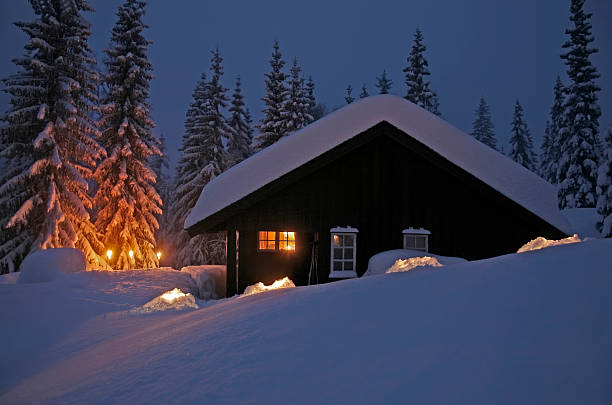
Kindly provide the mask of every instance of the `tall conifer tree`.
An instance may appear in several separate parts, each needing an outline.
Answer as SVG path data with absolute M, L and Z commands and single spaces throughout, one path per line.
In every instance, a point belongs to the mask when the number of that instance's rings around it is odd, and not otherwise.
M 597 226 L 601 232 L 602 237 L 612 237 L 612 129 L 608 131 L 606 139 L 605 147 L 603 155 L 603 162 L 599 169 L 597 190 L 598 194 L 597 211 L 599 218 Z
M 408 57 L 407 58 L 407 66 L 403 70 L 405 73 L 405 82 L 408 88 L 405 98 L 415 104 L 439 116 L 439 105 L 437 96 L 430 88 L 430 83 L 425 78 L 430 75 L 428 68 L 429 64 L 424 55 L 426 48 L 423 42 L 423 35 L 420 29 L 417 28 L 414 37 L 414 42 Z
M 251 154 L 252 133 L 249 125 L 247 112 L 245 108 L 244 97 L 241 90 L 241 81 L 239 75 L 236 80 L 235 88 L 232 97 L 231 107 L 229 109 L 231 115 L 229 123 L 230 131 L 231 135 L 227 145 L 229 157 L 230 165 L 234 165 L 250 156 Z
M 515 161 L 531 171 L 535 171 L 536 163 L 536 156 L 533 150 L 533 139 L 523 117 L 523 108 L 517 99 L 515 106 L 512 124 L 512 135 L 510 139 L 511 149 L 509 156 Z
M 594 39 L 591 33 L 592 26 L 589 21 L 593 14 L 584 12 L 584 0 L 571 0 L 570 11 L 570 20 L 573 26 L 565 31 L 569 38 L 562 46 L 568 51 L 561 56 L 565 61 L 569 82 L 566 91 L 564 124 L 560 131 L 560 157 L 557 175 L 559 184 L 558 201 L 560 208 L 594 207 L 596 203 L 596 185 L 598 165 L 599 127 L 599 119 L 601 112 L 598 102 L 597 93 L 600 89 L 595 82 L 599 75 L 589 58 L 599 50 L 590 46 Z
M 314 117 L 316 106 L 315 89 L 315 85 L 313 80 L 311 76 L 309 76 L 306 82 L 306 98 L 308 105 L 308 114 L 313 117 L 309 124 L 314 121 Z
M 309 107 L 309 103 L 303 85 L 303 80 L 300 76 L 301 70 L 297 62 L 297 58 L 294 58 L 292 66 L 290 70 L 290 75 L 288 79 L 288 96 L 285 100 L 282 108 L 281 115 L 284 131 L 288 135 L 304 127 L 313 121 L 313 117 L 308 113 Z
M 147 50 L 150 43 L 143 35 L 143 30 L 148 27 L 142 22 L 146 3 L 139 0 L 126 0 L 119 8 L 117 14 L 118 19 L 111 32 L 111 45 L 105 52 L 107 56 L 106 64 L 108 71 L 106 78 L 108 92 L 101 109 L 101 119 L 102 143 L 107 152 L 107 158 L 102 161 L 95 173 L 95 178 L 99 186 L 94 199 L 97 212 L 96 227 L 104 236 L 104 245 L 115 252 L 110 262 L 115 269 L 150 268 L 159 266 L 156 251 L 155 233 L 159 226 L 157 216 L 162 214 L 162 201 L 155 187 L 156 175 L 149 165 L 150 157 L 161 154 L 158 147 L 159 141 L 151 131 L 155 125 L 150 116 L 149 94 L 152 66 L 147 57 Z
M 360 96 L 358 97 L 363 98 L 369 97 L 369 94 L 367 90 L 366 84 L 364 83 L 361 90 Z
M 392 84 L 392 80 L 387 78 L 386 71 L 387 70 L 383 70 L 383 72 L 381 76 L 376 78 L 377 81 L 376 86 L 379 90 L 379 94 L 388 94 L 390 89 L 391 89 Z
M 558 166 L 560 158 L 560 131 L 564 124 L 564 87 L 559 76 L 557 77 L 554 88 L 554 98 L 550 113 L 550 119 L 547 123 L 546 131 L 542 143 L 542 150 L 540 164 L 540 175 L 546 180 L 553 184 L 557 184 L 557 178 Z
M 479 104 L 475 112 L 476 117 L 473 123 L 473 128 L 471 135 L 473 136 L 481 142 L 497 150 L 497 145 L 494 130 L 494 126 L 492 122 L 490 110 L 488 105 L 483 97 L 481 97 Z
M 282 70 L 285 64 L 280 51 L 278 41 L 274 42 L 272 57 L 269 61 L 271 68 L 270 73 L 266 73 L 265 87 L 266 95 L 261 99 L 265 102 L 265 107 L 263 111 L 264 115 L 259 124 L 259 132 L 255 137 L 255 147 L 258 151 L 274 143 L 286 134 L 286 130 L 283 126 L 283 121 L 282 113 L 288 93 L 285 83 L 286 75 Z
M 355 100 L 353 96 L 352 95 L 352 86 L 349 84 L 346 89 L 346 94 L 344 98 L 347 104 L 349 104 L 353 102 Z
M 0 223 L 3 227 L 0 239 L 0 267 L 3 271 L 16 269 L 24 255 L 33 250 L 60 247 L 75 247 L 83 251 L 90 267 L 101 267 L 105 263 L 100 255 L 103 249 L 99 236 L 90 219 L 91 199 L 88 193 L 88 181 L 97 160 L 105 153 L 96 140 L 97 129 L 90 116 L 96 103 L 97 73 L 91 68 L 95 64 L 89 44 L 90 26 L 81 13 L 93 10 L 85 0 L 52 1 L 48 0 L 31 0 L 36 17 L 35 21 L 16 23 L 29 37 L 25 57 L 14 61 L 22 70 L 4 81 L 11 98 L 11 108 L 3 119 L 8 125 L 1 129 L 2 155 L 8 161 L 8 172 L 1 175 L 0 196 Z

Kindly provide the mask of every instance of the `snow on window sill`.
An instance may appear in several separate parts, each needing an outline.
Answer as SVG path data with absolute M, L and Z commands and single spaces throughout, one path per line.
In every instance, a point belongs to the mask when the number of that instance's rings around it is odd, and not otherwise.
M 356 272 L 354 271 L 331 271 L 329 277 L 330 278 L 356 278 L 357 276 Z

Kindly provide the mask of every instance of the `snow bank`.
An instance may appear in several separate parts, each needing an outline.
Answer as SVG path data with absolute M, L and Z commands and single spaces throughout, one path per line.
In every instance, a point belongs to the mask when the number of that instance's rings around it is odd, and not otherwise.
M 387 273 L 404 272 L 409 271 L 415 268 L 420 267 L 439 267 L 443 266 L 436 258 L 427 256 L 423 256 L 421 257 L 414 257 L 406 259 L 400 259 L 395 262 L 386 272 Z
M 570 224 L 573 232 L 584 238 L 590 237 L 591 238 L 600 238 L 601 234 L 596 227 L 599 217 L 596 208 L 572 208 L 560 211 Z
M 466 260 L 461 258 L 442 256 L 415 250 L 403 249 L 396 249 L 379 253 L 371 257 L 368 262 L 368 267 L 363 277 L 381 274 L 384 274 L 400 260 L 404 261 L 413 258 L 419 258 L 425 255 L 434 259 L 441 265 L 446 266 L 466 262 Z
M 253 285 L 246 287 L 244 292 L 241 296 L 247 296 L 257 294 L 263 292 L 277 289 L 288 288 L 294 288 L 295 284 L 287 277 L 282 278 L 284 279 L 277 280 L 269 286 L 264 285 L 261 281 Z
M 576 233 L 573 236 L 558 240 L 549 240 L 543 237 L 539 237 L 527 243 L 520 248 L 516 253 L 521 253 L 545 248 L 553 246 L 576 243 L 582 241 Z
M 16 273 L 10 273 L 2 275 L 0 275 L 0 284 L 15 284 L 20 274 L 18 272 Z
M 145 313 L 160 312 L 170 310 L 180 310 L 192 308 L 199 308 L 195 301 L 195 298 L 189 293 L 185 294 L 178 288 L 168 291 L 148 302 L 142 306 L 131 310 L 130 313 Z
M 205 300 L 220 299 L 225 297 L 226 291 L 226 265 L 202 265 L 200 266 L 190 266 L 184 267 L 179 271 L 189 273 L 197 287 L 197 293 L 198 298 Z
M 27 256 L 21 266 L 20 275 L 17 281 L 19 283 L 33 283 L 48 282 L 58 278 L 64 274 L 80 272 L 86 270 L 86 260 L 83 254 L 80 250 L 72 248 L 54 248 L 56 249 L 39 250 Z

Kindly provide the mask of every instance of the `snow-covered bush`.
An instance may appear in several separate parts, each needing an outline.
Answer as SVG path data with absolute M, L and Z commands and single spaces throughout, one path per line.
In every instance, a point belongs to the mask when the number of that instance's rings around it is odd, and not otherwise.
M 400 259 L 395 262 L 385 273 L 405 272 L 413 269 L 417 267 L 439 267 L 443 266 L 436 258 L 428 256 L 424 256 L 420 257 L 414 257 L 406 259 Z
M 566 238 L 558 240 L 549 240 L 543 237 L 539 237 L 529 242 L 521 247 L 516 253 L 521 253 L 545 248 L 553 246 L 582 242 L 576 233 L 573 236 Z
M 196 285 L 198 290 L 197 294 L 199 299 L 207 300 L 224 298 L 226 294 L 226 265 L 202 265 L 200 266 L 187 266 L 182 268 L 181 271 L 189 273 Z
M 277 289 L 290 288 L 296 287 L 292 280 L 287 277 L 277 280 L 269 286 L 264 285 L 261 281 L 253 285 L 246 287 L 243 296 L 247 296 L 263 292 Z
M 135 313 L 146 313 L 159 312 L 169 310 L 179 310 L 191 308 L 199 308 L 195 301 L 195 298 L 189 293 L 185 294 L 178 288 L 174 288 L 173 290 L 168 291 L 148 302 L 142 306 L 134 309 L 130 312 Z
M 61 276 L 62 274 L 80 272 L 86 270 L 86 260 L 84 255 L 80 250 L 72 248 L 55 248 L 53 249 L 39 250 L 27 256 L 21 266 L 21 270 L 17 283 L 34 283 L 51 281 Z
M 466 262 L 466 260 L 462 258 L 450 257 L 442 256 L 415 250 L 403 249 L 396 249 L 379 253 L 371 257 L 368 262 L 368 267 L 363 276 L 370 276 L 374 275 L 385 274 L 388 270 L 394 266 L 396 262 L 401 260 L 404 261 L 411 258 L 419 258 L 425 255 L 437 260 L 442 265 L 446 266 Z

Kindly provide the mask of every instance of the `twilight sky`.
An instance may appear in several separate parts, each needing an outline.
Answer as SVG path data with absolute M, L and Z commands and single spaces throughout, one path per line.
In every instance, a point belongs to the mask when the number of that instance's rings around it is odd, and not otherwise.
M 406 93 L 403 71 L 416 27 L 420 27 L 424 33 L 433 89 L 438 92 L 443 118 L 468 133 L 474 117 L 473 112 L 481 95 L 490 103 L 498 141 L 507 149 L 514 101 L 519 98 L 526 111 L 526 120 L 539 146 L 552 100 L 552 88 L 557 74 L 564 74 L 565 68 L 559 56 L 569 22 L 569 0 L 461 0 L 398 1 L 382 0 L 311 1 L 264 0 L 256 1 L 150 0 L 145 21 L 151 28 L 144 33 L 154 43 L 149 50 L 155 76 L 152 86 L 152 115 L 157 124 L 156 134 L 164 133 L 168 137 L 172 162 L 176 163 L 183 127 L 184 115 L 194 86 L 202 71 L 208 71 L 210 50 L 218 46 L 224 58 L 224 85 L 232 89 L 236 75 L 241 75 L 247 104 L 257 121 L 261 116 L 264 74 L 268 70 L 273 41 L 278 39 L 284 58 L 289 64 L 296 55 L 306 75 L 312 75 L 316 85 L 317 100 L 332 108 L 344 105 L 345 88 L 351 83 L 356 97 L 362 84 L 366 84 L 371 94 L 375 92 L 375 79 L 385 68 L 393 83 L 391 93 L 402 96 Z M 601 51 L 592 58 L 602 77 L 599 81 L 602 90 L 599 94 L 603 115 L 600 121 L 602 132 L 612 126 L 612 23 L 612 0 L 587 0 L 586 8 L 593 13 L 595 44 Z M 26 37 L 10 22 L 31 19 L 33 15 L 27 0 L 0 0 L 0 78 L 17 71 L 11 59 L 22 55 Z M 92 46 L 100 63 L 116 19 L 115 10 L 122 0 L 90 0 L 97 13 L 85 15 L 93 25 Z M 0 93 L 0 111 L 4 112 L 8 105 L 8 95 Z

